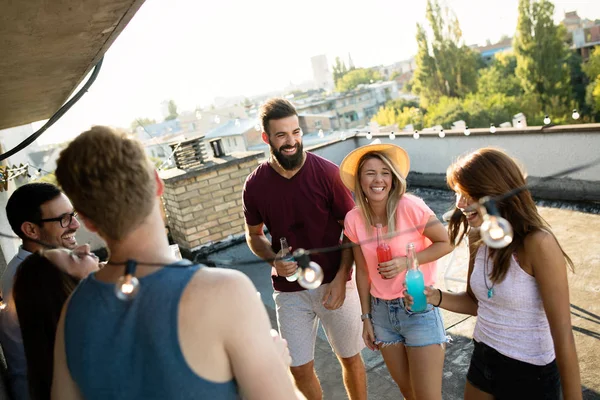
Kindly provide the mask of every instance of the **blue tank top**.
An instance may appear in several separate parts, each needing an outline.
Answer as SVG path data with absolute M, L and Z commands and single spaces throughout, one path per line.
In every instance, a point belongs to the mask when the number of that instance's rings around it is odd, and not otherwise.
M 178 263 L 188 267 L 165 268 L 139 279 L 140 287 L 136 297 L 130 301 L 121 301 L 114 294 L 115 285 L 98 281 L 93 274 L 81 282 L 74 292 L 67 308 L 65 323 L 65 342 L 67 365 L 73 379 L 77 384 L 84 398 L 88 400 L 101 399 L 162 399 L 176 400 L 197 399 L 239 399 L 237 386 L 234 380 L 223 383 L 211 382 L 197 375 L 185 361 L 178 339 L 178 306 L 183 291 L 194 274 L 201 267 L 186 260 Z

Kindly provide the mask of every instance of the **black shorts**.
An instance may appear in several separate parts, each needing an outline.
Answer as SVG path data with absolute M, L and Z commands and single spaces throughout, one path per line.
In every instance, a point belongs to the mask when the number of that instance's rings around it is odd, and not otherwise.
M 516 360 L 503 355 L 489 346 L 474 340 L 474 349 L 467 375 L 467 379 L 471 385 L 484 392 L 491 394 L 497 399 L 537 399 L 552 400 L 561 398 L 561 388 L 559 371 L 555 360 L 544 366 L 539 366 Z

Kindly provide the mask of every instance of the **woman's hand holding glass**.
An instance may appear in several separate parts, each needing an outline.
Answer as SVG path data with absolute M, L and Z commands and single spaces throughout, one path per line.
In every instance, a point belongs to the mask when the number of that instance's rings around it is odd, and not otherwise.
M 432 286 L 426 286 L 424 292 L 426 296 L 427 303 L 436 306 L 440 304 L 440 291 Z M 409 310 L 412 306 L 413 302 L 413 298 L 408 292 L 405 287 L 403 292 L 404 296 L 404 303 Z
M 380 275 L 381 275 L 383 279 L 389 279 L 393 278 L 402 272 L 406 270 L 408 266 L 407 261 L 407 257 L 401 256 L 402 257 L 397 257 L 387 262 L 379 263 L 378 271 Z

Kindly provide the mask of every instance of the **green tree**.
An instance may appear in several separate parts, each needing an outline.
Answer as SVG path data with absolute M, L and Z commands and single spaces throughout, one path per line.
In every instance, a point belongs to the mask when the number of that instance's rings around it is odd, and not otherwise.
M 588 82 L 589 82 L 583 70 L 583 60 L 580 54 L 575 51 L 569 51 L 568 62 L 570 73 L 571 88 L 574 100 L 576 104 L 575 108 L 577 108 L 583 115 L 589 115 L 592 111 L 588 104 L 586 104 L 586 87 Z
M 336 57 L 335 62 L 333 66 L 333 74 L 334 84 L 337 86 L 338 81 L 347 73 L 348 73 L 348 69 L 345 64 L 340 58 L 341 57 Z
M 177 118 L 179 114 L 178 113 L 177 106 L 175 102 L 171 99 L 168 103 L 168 111 L 169 113 L 165 120 L 172 120 Z
M 586 104 L 592 108 L 595 112 L 600 114 L 600 49 L 595 49 L 590 56 L 590 58 L 583 64 L 582 69 L 590 83 L 587 85 L 585 98 Z
M 457 97 L 463 97 L 477 89 L 477 69 L 479 62 L 479 56 L 465 45 L 462 39 L 462 32 L 457 18 L 448 8 L 442 9 L 439 4 L 438 0 L 427 0 L 427 18 L 434 37 L 430 42 L 424 27 L 417 23 L 417 38 L 418 50 L 416 58 L 417 68 L 413 77 L 412 90 L 422 98 L 422 105 L 426 106 L 431 103 L 435 103 L 437 98 L 442 96 Z
M 58 184 L 54 171 L 50 173 L 46 174 L 36 179 L 33 179 L 32 182 L 43 183 L 49 183 L 58 186 Z
M 518 79 L 515 75 L 516 65 L 516 58 L 514 54 L 510 53 L 497 53 L 489 67 L 479 70 L 478 89 L 478 93 L 485 96 L 490 96 L 499 93 L 509 96 L 516 96 L 522 94 L 522 90 Z
M 564 27 L 555 25 L 553 18 L 554 14 L 554 6 L 549 0 L 519 0 L 519 13 L 517 27 L 513 45 L 517 61 L 516 74 L 525 93 L 530 94 L 537 98 L 545 112 L 553 112 L 549 109 L 552 104 L 568 104 L 571 93 L 568 59 L 568 49 L 563 41 L 564 33 Z
M 504 122 L 508 122 L 512 121 L 512 116 L 519 111 L 519 106 L 516 101 L 516 97 L 507 96 L 501 93 L 497 93 L 492 95 L 470 94 L 465 99 L 453 98 L 444 96 L 434 105 L 429 108 L 425 117 L 425 126 L 441 125 L 447 128 L 451 127 L 453 123 L 460 120 L 465 121 L 466 125 L 472 128 L 484 128 L 489 127 L 492 122 L 497 126 Z
M 372 81 L 377 81 L 382 79 L 379 72 L 369 69 L 361 68 L 357 68 L 359 69 L 354 69 L 346 73 L 336 84 L 336 90 L 339 92 L 346 92 L 354 89 L 360 84 L 370 83 Z
M 422 129 L 423 125 L 423 114 L 421 109 L 420 111 L 418 102 L 408 100 L 399 99 L 393 100 L 387 102 L 384 107 L 380 107 L 376 115 L 371 119 L 380 125 L 385 126 L 396 124 L 399 129 L 403 129 L 406 125 L 412 124 L 415 129 Z

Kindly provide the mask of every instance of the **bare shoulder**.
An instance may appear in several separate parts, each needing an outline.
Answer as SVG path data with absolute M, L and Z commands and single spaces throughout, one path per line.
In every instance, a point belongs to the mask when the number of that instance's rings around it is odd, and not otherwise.
M 525 237 L 523 242 L 524 248 L 528 256 L 535 256 L 537 252 L 544 251 L 551 251 L 554 249 L 559 249 L 558 243 L 556 239 L 553 234 L 545 230 L 540 229 L 530 233 Z
M 198 296 L 203 298 L 208 296 L 215 300 L 221 296 L 228 298 L 235 298 L 248 293 L 255 287 L 250 279 L 244 274 L 236 270 L 219 268 L 203 267 L 196 272 L 187 286 L 186 291 L 191 291 L 190 295 L 194 298 Z M 254 288 L 254 293 L 257 291 Z
M 566 260 L 561 248 L 556 238 L 551 232 L 544 230 L 538 230 L 527 235 L 524 240 L 523 245 L 523 260 L 519 260 L 523 264 L 531 266 L 533 274 L 537 279 L 547 276 L 562 276 L 566 271 Z M 539 274 L 544 270 L 544 274 Z

